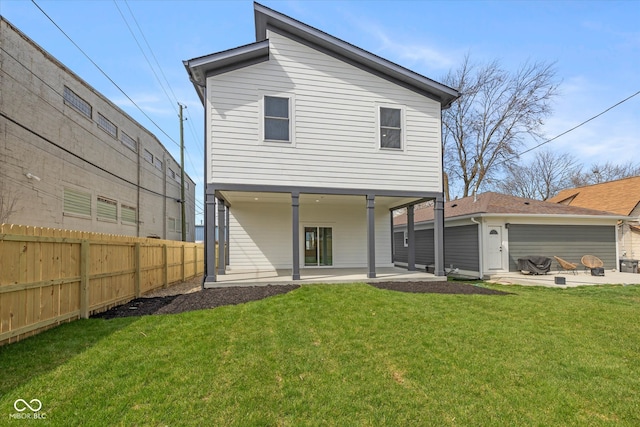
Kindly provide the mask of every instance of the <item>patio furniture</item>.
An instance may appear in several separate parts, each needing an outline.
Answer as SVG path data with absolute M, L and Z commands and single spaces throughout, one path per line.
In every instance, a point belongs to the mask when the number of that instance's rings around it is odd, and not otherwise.
M 530 256 L 526 257 L 517 259 L 517 264 L 518 270 L 526 274 L 544 274 L 549 273 L 552 261 L 550 258 L 543 256 Z
M 604 276 L 603 262 L 597 257 L 592 255 L 585 255 L 581 258 L 581 262 L 584 266 L 586 270 L 590 270 L 592 275 L 599 276 Z
M 567 272 L 571 271 L 574 275 L 576 274 L 577 266 L 577 264 L 572 263 L 565 260 L 557 256 L 554 256 L 560 267 L 563 271 Z

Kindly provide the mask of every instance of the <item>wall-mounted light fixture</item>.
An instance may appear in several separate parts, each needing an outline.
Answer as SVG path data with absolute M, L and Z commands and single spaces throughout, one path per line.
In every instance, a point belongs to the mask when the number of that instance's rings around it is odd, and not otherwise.
M 29 172 L 24 175 L 29 179 L 35 179 L 37 181 L 41 181 L 41 178 Z

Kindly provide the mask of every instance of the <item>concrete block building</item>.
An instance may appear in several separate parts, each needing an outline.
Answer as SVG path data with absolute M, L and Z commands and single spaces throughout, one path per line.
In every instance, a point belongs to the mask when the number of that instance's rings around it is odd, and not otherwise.
M 181 190 L 181 170 L 179 164 L 155 136 L 6 20 L 0 16 L 0 222 L 47 227 L 176 240 L 182 239 Z M 185 174 L 187 241 L 195 240 L 195 183 Z

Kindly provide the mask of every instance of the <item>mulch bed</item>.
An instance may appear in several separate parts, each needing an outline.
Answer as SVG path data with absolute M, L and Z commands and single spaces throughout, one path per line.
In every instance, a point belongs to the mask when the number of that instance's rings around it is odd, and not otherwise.
M 111 308 L 107 311 L 93 315 L 92 318 L 100 318 L 107 319 L 158 314 L 175 314 L 188 311 L 213 308 L 228 305 L 234 305 L 262 299 L 272 296 L 287 293 L 300 287 L 298 285 L 268 285 L 262 286 L 228 287 L 207 289 L 187 294 L 148 298 L 137 298 L 126 304 Z M 508 293 L 463 283 L 441 281 L 443 282 L 378 282 L 369 284 L 377 288 L 403 292 L 420 293 L 504 295 Z
M 464 283 L 444 281 L 436 282 L 385 282 L 369 283 L 370 285 L 380 289 L 384 289 L 412 293 L 429 293 L 452 294 L 459 294 L 500 295 L 509 295 L 509 293 Z

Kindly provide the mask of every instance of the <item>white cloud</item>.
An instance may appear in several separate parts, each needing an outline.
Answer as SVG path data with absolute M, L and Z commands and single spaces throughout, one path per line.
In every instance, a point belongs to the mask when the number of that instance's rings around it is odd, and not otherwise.
M 426 44 L 407 43 L 406 40 L 393 39 L 389 37 L 383 28 L 369 25 L 366 29 L 377 39 L 380 44 L 379 50 L 389 55 L 399 58 L 399 62 L 403 62 L 411 64 L 420 64 L 430 69 L 447 70 L 456 64 L 456 62 L 449 52 L 442 52 L 433 47 Z
M 448 48 L 440 49 L 427 41 L 423 42 L 419 40 L 420 35 L 400 31 L 395 27 L 387 27 L 379 23 L 366 19 L 361 16 L 354 16 L 345 12 L 344 20 L 351 23 L 360 35 L 364 34 L 374 41 L 369 44 L 375 47 L 367 49 L 374 53 L 399 64 L 423 73 L 430 73 L 447 71 L 459 62 L 464 53 Z

